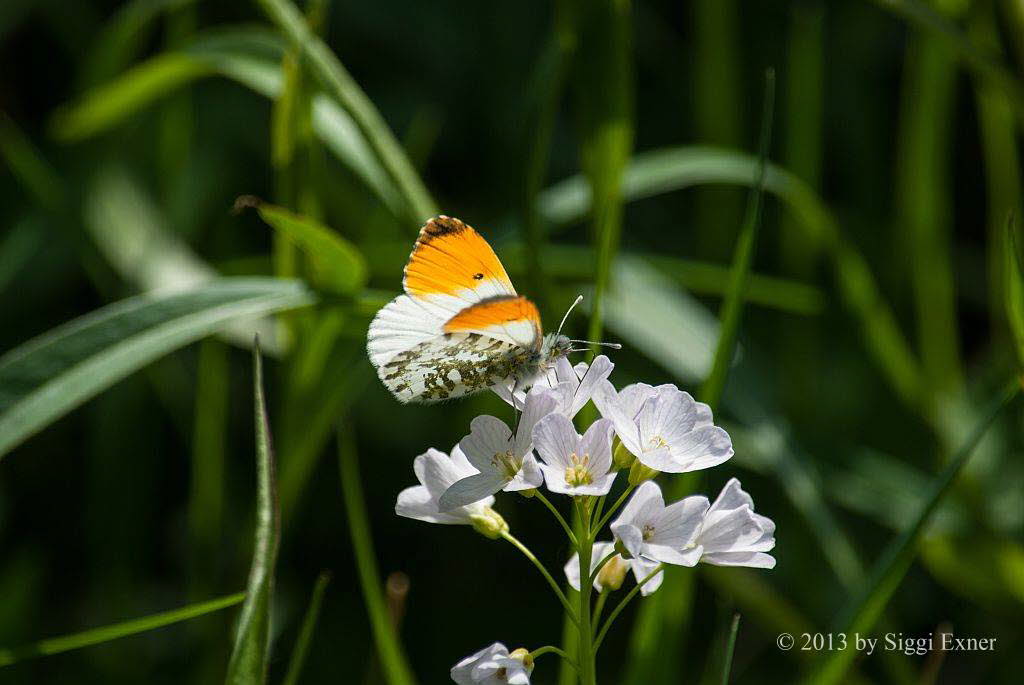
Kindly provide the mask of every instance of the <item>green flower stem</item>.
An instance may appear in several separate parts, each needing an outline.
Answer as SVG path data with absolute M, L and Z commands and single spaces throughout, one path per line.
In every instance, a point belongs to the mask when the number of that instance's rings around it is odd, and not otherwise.
M 612 558 L 618 554 L 614 549 L 599 562 L 595 566 L 592 570 L 590 576 L 590 582 L 592 585 L 600 571 Z
M 657 566 L 652 572 L 643 578 L 616 606 L 609 615 L 593 643 L 593 649 L 595 653 L 598 650 L 611 625 L 625 607 L 636 595 L 645 584 L 655 577 L 656 574 L 664 569 L 664 563 Z
M 598 595 L 593 613 L 592 622 L 593 626 L 597 626 L 604 608 L 608 595 L 610 594 L 608 590 L 603 589 Z
M 592 535 L 596 536 L 620 507 L 635 488 L 631 483 L 599 521 L 596 527 L 592 528 Z
M 558 647 L 550 645 L 546 645 L 530 652 L 530 658 L 534 660 L 541 656 L 549 653 L 553 653 L 559 656 L 574 669 L 578 670 L 578 666 L 566 652 Z
M 593 626 L 591 614 L 591 596 L 593 589 L 591 582 L 582 582 L 590 577 L 592 557 L 591 511 L 576 500 L 576 506 L 579 513 L 578 552 L 581 580 L 578 596 L 579 600 L 578 649 L 579 679 L 581 685 L 596 685 L 595 652 L 593 638 Z
M 573 546 L 578 549 L 579 545 L 576 536 L 567 522 L 557 509 L 543 494 L 540 490 L 537 490 L 535 496 L 539 500 L 549 509 L 566 533 Z
M 506 531 L 501 534 L 501 537 L 506 540 L 518 549 L 523 555 L 527 557 L 542 574 L 565 609 L 572 622 L 579 627 L 579 619 L 566 597 L 557 583 L 544 566 L 526 546 L 512 535 Z

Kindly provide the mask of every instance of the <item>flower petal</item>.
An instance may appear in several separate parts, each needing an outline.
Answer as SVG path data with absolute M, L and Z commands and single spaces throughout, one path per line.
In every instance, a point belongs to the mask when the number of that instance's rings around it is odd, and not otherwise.
M 577 452 L 580 456 L 587 455 L 589 459 L 589 469 L 595 478 L 602 476 L 610 470 L 612 464 L 611 453 L 611 438 L 613 427 L 609 419 L 600 419 L 592 423 L 579 441 Z
M 456 524 L 469 523 L 468 518 L 458 515 L 465 510 L 459 508 L 450 513 L 439 513 L 437 506 L 437 501 L 424 486 L 412 486 L 401 491 L 398 496 L 395 507 L 395 513 L 400 516 L 432 523 L 447 524 Z
M 585 368 L 584 372 L 579 378 L 570 407 L 568 409 L 568 416 L 572 418 L 590 401 L 599 384 L 609 377 L 614 367 L 613 363 L 604 355 L 598 355 L 590 366 Z
M 623 408 L 621 398 L 609 381 L 605 380 L 599 383 L 593 395 L 593 401 L 598 408 L 602 416 L 608 419 L 612 422 L 615 431 L 626 448 L 635 455 L 640 453 L 642 449 L 639 430 L 632 417 Z
M 628 562 L 637 583 L 642 582 L 658 566 L 660 562 L 653 562 L 639 557 L 635 557 Z M 641 596 L 648 596 L 656 591 L 662 584 L 664 577 L 664 571 L 660 571 L 641 586 L 640 590 Z
M 700 561 L 713 565 L 724 566 L 741 566 L 770 569 L 775 567 L 776 563 L 775 558 L 770 555 L 760 552 L 717 552 L 719 553 L 705 554 Z
M 533 440 L 538 454 L 542 460 L 550 466 L 566 468 L 572 465 L 570 455 L 576 452 L 579 445 L 580 439 L 570 419 L 561 414 L 550 414 L 537 423 L 533 432 Z
M 480 501 L 497 492 L 503 488 L 507 481 L 499 474 L 492 472 L 488 473 L 481 473 L 459 480 L 446 490 L 437 503 L 440 512 L 448 512 L 457 507 L 464 506 Z
M 492 462 L 495 455 L 512 449 L 511 431 L 505 423 L 495 417 L 487 415 L 482 415 L 473 419 L 470 425 L 472 431 L 460 441 L 459 447 L 468 459 L 469 463 L 482 473 L 494 472 L 495 468 Z
M 544 482 L 544 478 L 535 457 L 530 453 L 525 456 L 519 471 L 514 478 L 506 483 L 502 489 L 507 492 L 511 492 L 537 488 L 541 486 Z
M 525 405 L 518 424 L 513 450 L 514 454 L 518 457 L 524 457 L 532 448 L 532 437 L 533 429 L 540 420 L 555 410 L 557 399 L 551 390 L 536 386 L 527 395 Z

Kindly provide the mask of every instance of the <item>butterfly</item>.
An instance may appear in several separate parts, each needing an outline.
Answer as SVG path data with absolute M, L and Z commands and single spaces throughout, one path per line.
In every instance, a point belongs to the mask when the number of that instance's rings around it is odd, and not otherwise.
M 400 402 L 434 403 L 467 395 L 500 385 L 516 391 L 530 386 L 579 343 L 558 332 L 543 336 L 539 310 L 528 298 L 518 295 L 498 257 L 484 238 L 471 227 L 458 219 L 442 215 L 431 219 L 422 226 L 404 271 L 403 292 L 377 312 L 369 327 L 367 351 L 381 381 Z

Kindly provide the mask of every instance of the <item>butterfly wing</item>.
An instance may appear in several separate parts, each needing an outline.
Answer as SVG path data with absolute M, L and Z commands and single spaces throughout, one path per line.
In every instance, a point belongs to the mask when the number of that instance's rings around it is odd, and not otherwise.
M 531 301 L 518 297 L 502 265 L 486 241 L 469 226 L 459 220 L 443 216 L 432 219 L 424 225 L 406 267 L 403 282 L 405 292 L 380 310 L 371 324 L 368 336 L 368 353 L 382 381 L 400 401 L 439 401 L 482 390 L 515 374 L 541 345 L 540 317 Z

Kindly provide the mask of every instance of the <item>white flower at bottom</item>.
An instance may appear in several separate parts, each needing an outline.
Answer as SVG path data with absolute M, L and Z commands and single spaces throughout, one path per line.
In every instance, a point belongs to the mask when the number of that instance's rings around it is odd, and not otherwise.
M 555 409 L 556 401 L 549 389 L 533 388 L 529 393 L 514 436 L 506 424 L 493 416 L 483 415 L 472 419 L 470 434 L 460 441 L 459 446 L 471 465 L 479 471 L 454 483 L 439 499 L 439 509 L 443 512 L 481 500 L 499 491 L 518 491 L 534 489 L 543 484 L 543 477 L 532 451 L 532 430 L 539 420 Z
M 654 571 L 658 563 L 638 557 L 623 559 L 621 555 L 615 554 L 602 568 L 594 579 L 593 586 L 599 592 L 605 589 L 616 590 L 621 586 L 626 570 L 631 570 L 638 584 Z M 574 589 L 579 591 L 581 574 L 579 556 L 577 552 L 566 564 L 564 570 L 567 580 Z M 593 568 L 614 550 L 614 542 L 594 542 L 592 549 L 591 567 Z M 660 571 L 639 589 L 643 596 L 650 595 L 658 589 L 662 583 L 664 572 Z
M 452 680 L 460 685 L 472 685 L 476 684 L 491 685 L 528 685 L 533 667 L 532 659 L 526 649 L 517 649 L 510 654 L 504 644 L 497 642 L 459 662 L 450 670 Z
M 659 486 L 652 481 L 647 481 L 638 487 L 617 518 L 611 525 L 611 530 L 631 556 L 648 560 L 684 566 L 693 566 L 699 561 L 702 551 L 695 541 L 708 508 L 708 499 L 702 496 L 692 496 L 666 506 Z
M 701 561 L 712 565 L 774 568 L 776 560 L 766 553 L 775 547 L 774 537 L 775 523 L 767 517 L 754 513 L 753 499 L 741 487 L 740 481 L 733 477 L 728 482 L 707 512 L 695 543 L 703 549 Z

